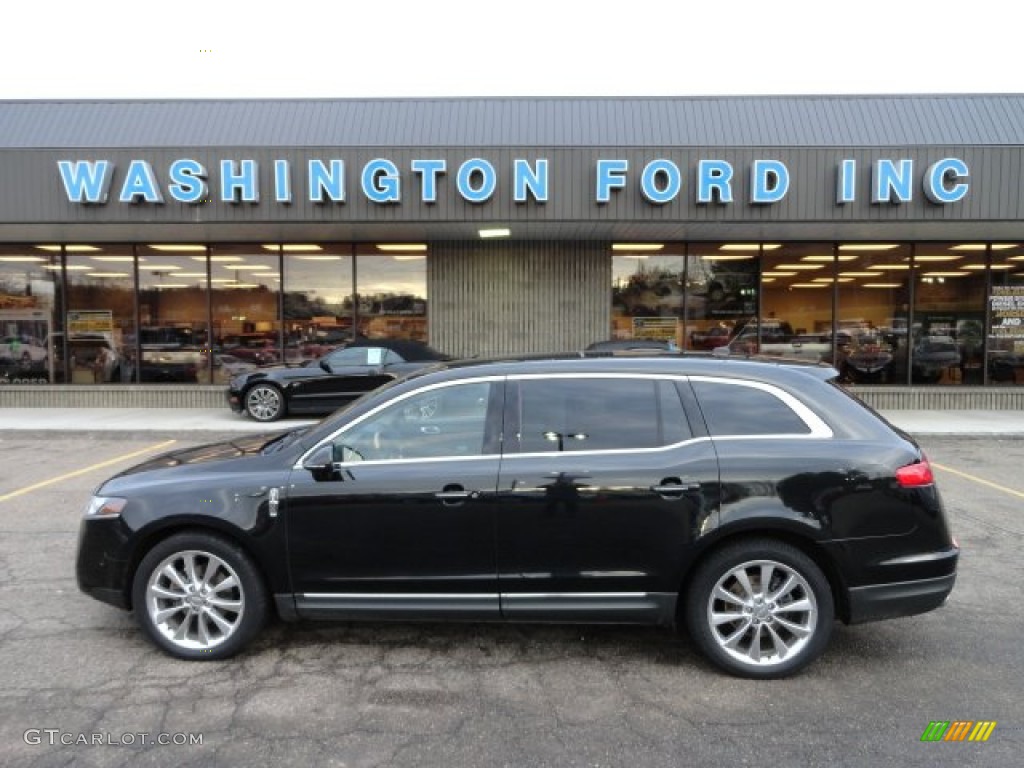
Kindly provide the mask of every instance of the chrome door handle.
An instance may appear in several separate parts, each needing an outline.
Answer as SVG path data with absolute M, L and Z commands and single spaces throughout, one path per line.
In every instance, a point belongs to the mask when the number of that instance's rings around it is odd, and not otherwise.
M 663 484 L 651 486 L 650 490 L 655 493 L 662 495 L 669 494 L 680 494 L 687 491 L 699 490 L 701 484 L 697 483 L 690 483 L 686 484 Z
M 474 499 L 479 497 L 480 492 L 476 491 L 469 491 L 465 490 L 457 491 L 443 491 L 435 493 L 436 498 L 444 500 L 455 500 Z

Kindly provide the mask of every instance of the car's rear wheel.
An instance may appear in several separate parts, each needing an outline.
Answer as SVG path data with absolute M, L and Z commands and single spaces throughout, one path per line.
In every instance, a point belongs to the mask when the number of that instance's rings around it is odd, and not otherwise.
M 176 534 L 155 546 L 143 559 L 136 573 L 133 585 L 133 604 L 136 617 L 146 634 L 160 647 L 173 656 L 190 660 L 227 658 L 236 653 L 258 633 L 267 616 L 267 599 L 261 579 L 251 559 L 237 546 L 217 536 L 199 532 Z
M 245 397 L 245 406 L 249 415 L 257 421 L 268 422 L 277 420 L 284 416 L 286 409 L 283 393 L 276 387 L 270 384 L 260 383 L 249 389 Z
M 821 654 L 828 642 L 834 619 L 834 605 L 828 581 L 814 561 L 796 547 L 769 538 L 737 542 L 712 554 L 699 568 L 690 584 L 685 608 L 687 626 L 692 639 L 709 659 L 719 667 L 738 676 L 763 679 L 785 677 L 803 668 Z

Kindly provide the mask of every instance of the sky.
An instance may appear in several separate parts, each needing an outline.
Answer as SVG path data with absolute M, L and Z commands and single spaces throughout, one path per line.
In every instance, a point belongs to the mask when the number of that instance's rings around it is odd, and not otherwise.
M 649 0 L 434 0 L 425 3 L 408 0 L 219 0 L 152 2 L 141 0 L 18 0 L 5 10 L 3 43 L 0 47 L 0 99 L 215 98 L 363 98 L 509 96 L 682 96 L 793 94 L 1024 93 L 1024 68 L 1020 63 L 1021 32 L 1006 0 L 817 0 L 704 0 L 700 2 Z

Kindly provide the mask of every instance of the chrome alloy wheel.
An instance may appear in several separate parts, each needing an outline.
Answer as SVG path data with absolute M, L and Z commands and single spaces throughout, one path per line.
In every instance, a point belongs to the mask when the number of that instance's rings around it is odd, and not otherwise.
M 741 564 L 726 572 L 717 582 L 711 592 L 707 606 L 707 621 L 713 638 L 723 652 L 744 666 L 764 667 L 782 663 L 800 654 L 813 638 L 818 625 L 819 611 L 813 590 L 805 578 L 791 567 L 773 560 L 753 560 Z
M 282 395 L 278 389 L 269 385 L 257 385 L 250 390 L 246 397 L 246 409 L 253 418 L 259 421 L 273 421 L 279 417 L 283 409 Z
M 197 550 L 185 550 L 173 554 L 162 561 L 152 571 L 146 589 L 145 597 L 148 616 L 154 628 L 176 647 L 185 650 L 202 651 L 218 647 L 232 636 L 242 621 L 245 608 L 245 597 L 238 574 L 222 559 L 208 552 Z

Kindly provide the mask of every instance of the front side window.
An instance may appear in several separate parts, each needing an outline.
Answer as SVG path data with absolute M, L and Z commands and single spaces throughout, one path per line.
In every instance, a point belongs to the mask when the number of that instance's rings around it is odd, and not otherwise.
M 484 454 L 488 407 L 492 385 L 488 382 L 469 382 L 462 384 L 436 388 L 417 393 L 393 403 L 337 436 L 333 441 L 335 461 L 345 462 L 478 456 Z
M 807 435 L 812 431 L 806 422 L 785 401 L 768 391 L 750 386 L 713 381 L 692 381 L 710 433 L 713 437 L 728 436 L 777 435 Z
M 519 383 L 519 451 L 525 453 L 655 448 L 680 442 L 692 435 L 673 382 L 647 379 L 570 378 L 566 379 L 525 380 Z

